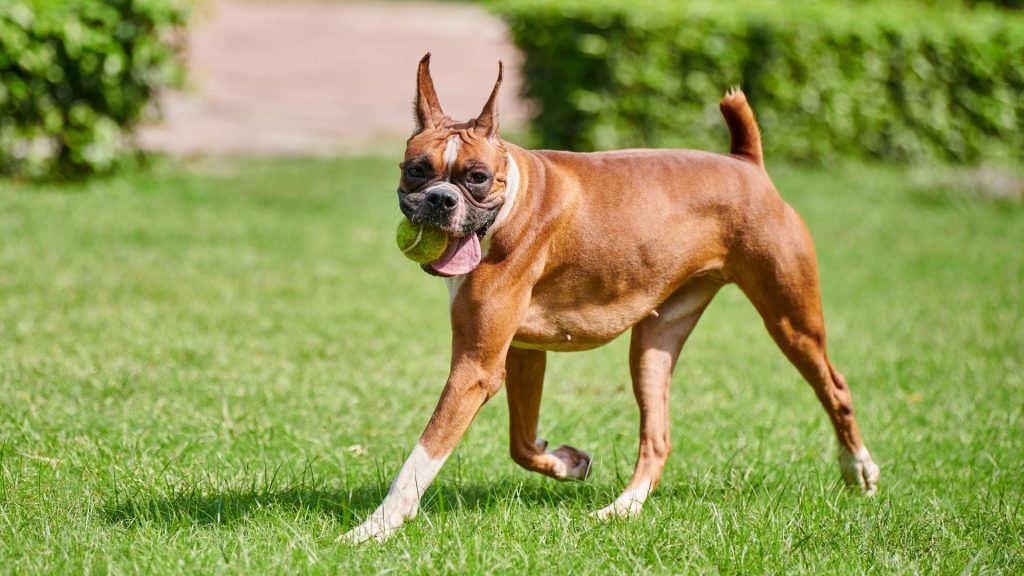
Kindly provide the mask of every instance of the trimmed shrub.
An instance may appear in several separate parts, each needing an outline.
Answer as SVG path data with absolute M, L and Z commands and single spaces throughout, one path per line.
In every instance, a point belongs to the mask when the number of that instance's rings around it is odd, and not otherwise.
M 533 127 L 543 146 L 584 150 L 642 146 L 680 146 L 723 150 L 728 132 L 718 112 L 718 100 L 729 85 L 742 85 L 759 118 L 769 159 L 780 156 L 815 162 L 848 155 L 901 161 L 933 159 L 969 163 L 989 154 L 1024 156 L 1024 17 L 1015 13 L 907 3 L 771 2 L 580 0 L 513 0 L 497 8 L 509 24 L 515 42 L 524 54 L 525 94 L 539 106 Z
M 1009 9 L 1024 9 L 1024 0 L 967 0 L 967 3 L 971 5 L 988 4 L 999 6 Z
M 170 0 L 5 0 L 0 1 L 0 174 L 33 177 L 69 177 L 108 171 L 132 149 L 131 132 L 147 111 L 150 100 L 159 88 L 179 81 L 182 73 L 176 41 L 186 20 L 186 5 Z

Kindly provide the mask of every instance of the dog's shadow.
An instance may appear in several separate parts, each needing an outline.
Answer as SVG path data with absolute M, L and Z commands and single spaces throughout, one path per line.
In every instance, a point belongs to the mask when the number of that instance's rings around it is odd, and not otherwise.
M 198 488 L 185 488 L 156 495 L 140 490 L 132 494 L 115 495 L 103 509 L 103 515 L 110 524 L 129 526 L 154 523 L 174 527 L 229 525 L 265 511 L 300 511 L 333 517 L 343 526 L 353 526 L 372 511 L 387 493 L 388 486 L 383 484 L 370 485 L 351 490 L 304 486 L 300 485 L 269 489 L 253 488 L 215 490 L 211 491 Z M 449 510 L 484 511 L 516 505 L 529 508 L 558 507 L 573 501 L 597 503 L 597 495 L 594 489 L 583 484 L 542 483 L 531 480 L 506 479 L 487 483 L 444 483 L 427 490 L 420 508 L 426 515 Z

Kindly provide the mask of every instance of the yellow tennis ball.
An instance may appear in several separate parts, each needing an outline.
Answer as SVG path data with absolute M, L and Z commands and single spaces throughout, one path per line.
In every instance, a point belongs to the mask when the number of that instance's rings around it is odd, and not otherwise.
M 421 224 L 414 224 L 409 220 L 403 218 L 399 224 L 396 233 L 396 240 L 399 248 L 406 257 L 419 263 L 427 263 L 438 259 L 445 253 L 449 240 L 448 233 L 435 227 Z

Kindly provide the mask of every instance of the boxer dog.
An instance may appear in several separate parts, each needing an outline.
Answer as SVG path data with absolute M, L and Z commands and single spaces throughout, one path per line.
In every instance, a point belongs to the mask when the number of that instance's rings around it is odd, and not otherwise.
M 681 348 L 720 287 L 734 282 L 753 303 L 774 341 L 810 384 L 830 418 L 838 439 L 840 469 L 845 482 L 868 495 L 875 491 L 880 473 L 861 439 L 847 383 L 827 357 L 815 248 L 800 215 L 779 196 L 764 168 L 758 127 L 744 94 L 734 88 L 719 103 L 732 138 L 729 155 L 689 150 L 627 150 L 592 153 L 526 150 L 500 139 L 496 104 L 502 77 L 500 63 L 497 81 L 478 118 L 457 122 L 443 113 L 429 73 L 429 52 L 419 63 L 415 104 L 416 130 L 407 143 L 398 190 L 399 207 L 411 221 L 440 227 L 452 236 L 446 253 L 423 269 L 448 279 L 452 333 L 451 373 L 430 420 L 380 506 L 342 538 L 356 542 L 385 538 L 417 513 L 421 497 L 484 403 L 506 382 L 512 459 L 522 467 L 561 480 L 584 480 L 592 463 L 588 452 L 566 445 L 551 450 L 536 434 L 547 352 L 595 349 L 631 329 L 629 363 L 633 389 L 640 411 L 639 453 L 631 480 L 613 503 L 593 513 L 600 519 L 635 516 L 658 483 L 671 448 L 668 411 L 670 379 Z

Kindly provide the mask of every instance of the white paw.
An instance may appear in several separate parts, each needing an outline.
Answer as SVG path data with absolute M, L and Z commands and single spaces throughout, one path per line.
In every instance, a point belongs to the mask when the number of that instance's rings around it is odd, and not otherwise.
M 394 513 L 387 513 L 379 507 L 364 522 L 338 538 L 335 542 L 345 542 L 355 544 L 363 543 L 372 540 L 382 542 L 394 534 L 402 525 L 405 519 L 402 514 Z
M 856 489 L 866 496 L 872 496 L 876 491 L 880 476 L 880 469 L 873 461 L 867 449 L 863 445 L 855 454 L 844 447 L 840 446 L 839 453 L 840 466 L 843 478 L 846 484 L 852 488 Z
M 631 518 L 636 517 L 640 513 L 647 498 L 652 488 L 651 481 L 644 481 L 638 487 L 626 490 L 611 504 L 595 512 L 591 513 L 591 517 L 595 517 L 603 521 L 605 521 L 615 518 Z
M 368 520 L 338 538 L 337 542 L 345 542 L 354 544 L 358 544 L 366 542 L 372 539 L 378 541 L 384 541 L 395 531 L 395 527 L 387 527 L 370 520 Z
M 642 509 L 643 503 L 636 500 L 631 500 L 624 502 L 617 499 L 615 502 L 590 514 L 590 516 L 603 521 L 607 521 L 618 518 L 628 519 L 638 516 Z

